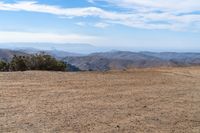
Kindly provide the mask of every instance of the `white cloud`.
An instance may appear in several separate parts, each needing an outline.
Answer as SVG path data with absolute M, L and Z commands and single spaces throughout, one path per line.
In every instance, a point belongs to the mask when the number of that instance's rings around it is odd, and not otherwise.
M 118 7 L 127 9 L 127 11 L 107 11 L 100 8 L 95 7 L 75 8 L 63 8 L 56 6 L 41 4 L 34 2 L 26 1 L 14 3 L 8 3 L 0 2 L 0 10 L 19 11 L 27 11 L 34 12 L 47 13 L 56 15 L 68 18 L 79 17 L 97 17 L 101 19 L 101 21 L 105 21 L 107 22 L 119 24 L 136 28 L 155 29 L 183 30 L 199 29 L 200 25 L 200 14 L 192 14 L 191 12 L 199 11 L 200 7 L 200 1 L 198 0 L 141 0 L 89 0 L 92 2 L 104 1 L 115 6 L 120 6 Z M 106 25 L 98 22 L 96 25 L 98 27 L 105 27 Z
M 75 24 L 82 27 L 87 25 L 86 24 L 85 22 L 84 22 L 78 22 Z
M 86 0 L 90 3 L 95 3 L 94 0 Z
M 100 22 L 98 24 L 97 22 L 94 26 L 98 28 L 105 28 L 109 26 L 109 24 Z
M 102 10 L 95 7 L 77 8 L 62 8 L 55 6 L 50 5 L 38 4 L 37 2 L 33 1 L 22 1 L 24 2 L 12 3 L 6 3 L 0 2 L 0 10 L 20 11 L 40 12 L 41 13 L 48 13 L 56 15 L 71 17 L 79 17 L 83 16 L 98 15 L 102 12 Z
M 172 11 L 176 11 L 185 12 L 189 11 L 198 10 L 200 9 L 200 1 L 198 0 L 92 0 L 97 2 L 99 1 L 103 1 L 126 8 L 138 8 L 138 7 L 142 8 L 146 8 L 146 10 L 152 9 L 156 9 Z
M 23 32 L 15 32 L 1 31 L 0 34 L 0 41 L 1 43 L 10 42 L 45 42 L 62 43 L 94 43 L 100 41 L 98 40 L 102 40 L 100 38 L 93 36 L 82 35 L 74 34 L 61 34 L 45 33 L 41 33 Z

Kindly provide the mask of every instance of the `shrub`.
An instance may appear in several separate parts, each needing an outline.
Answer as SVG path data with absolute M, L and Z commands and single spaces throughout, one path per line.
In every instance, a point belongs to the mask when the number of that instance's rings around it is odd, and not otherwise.
M 57 60 L 49 55 L 41 54 L 33 56 L 32 56 L 30 60 L 30 63 L 28 64 L 32 64 L 30 66 L 31 70 L 43 70 L 58 71 L 64 71 L 66 70 L 66 66 L 64 62 L 60 61 Z
M 0 61 L 0 71 L 8 71 L 9 66 L 7 65 L 9 64 L 3 61 Z
M 80 71 L 80 69 L 70 64 L 68 64 L 62 61 L 57 60 L 53 57 L 49 55 L 42 53 L 43 54 L 39 54 L 27 56 L 14 56 L 10 62 L 9 63 L 2 61 L 0 61 L 0 71 L 18 71 L 35 70 L 39 70 L 56 71 Z
M 28 70 L 27 61 L 25 56 L 14 56 L 11 62 L 10 63 L 10 70 L 13 71 L 24 71 Z
M 75 72 L 76 71 L 81 71 L 79 68 L 73 65 L 69 64 L 67 64 L 67 69 L 66 67 L 67 71 Z
M 57 71 L 65 71 L 67 67 L 65 63 L 61 61 L 59 61 L 49 55 L 41 54 L 36 54 L 38 55 L 26 56 L 28 57 L 22 56 L 14 56 L 11 62 L 9 67 L 11 71 L 18 71 L 35 70 L 40 70 Z

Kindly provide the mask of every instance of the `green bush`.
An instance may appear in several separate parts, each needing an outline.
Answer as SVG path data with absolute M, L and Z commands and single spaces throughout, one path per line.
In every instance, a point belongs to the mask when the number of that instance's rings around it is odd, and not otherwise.
M 3 61 L 0 61 L 0 71 L 8 71 L 9 66 L 7 65 L 9 64 Z
M 28 70 L 27 61 L 25 56 L 14 56 L 11 62 L 10 63 L 10 70 L 13 71 L 24 71 Z
M 47 55 L 43 53 L 44 54 L 39 54 L 27 56 L 14 56 L 10 62 L 8 63 L 1 61 L 0 62 L 0 71 L 18 71 L 35 70 L 39 70 L 56 71 L 80 71 L 80 69 L 72 65 L 66 63 L 62 61 L 57 60 L 53 57 L 49 55 Z
M 67 66 L 66 65 L 64 62 L 60 61 L 57 60 L 49 55 L 41 54 L 33 56 L 30 59 L 30 60 L 28 64 L 30 64 L 30 66 L 29 66 L 31 70 L 42 70 L 57 71 L 65 71 Z
M 59 61 L 49 55 L 43 54 L 36 54 L 38 55 L 24 56 L 14 56 L 10 63 L 9 68 L 10 71 L 18 71 L 35 70 L 40 70 L 57 71 L 65 71 L 67 67 L 65 63 L 61 61 Z

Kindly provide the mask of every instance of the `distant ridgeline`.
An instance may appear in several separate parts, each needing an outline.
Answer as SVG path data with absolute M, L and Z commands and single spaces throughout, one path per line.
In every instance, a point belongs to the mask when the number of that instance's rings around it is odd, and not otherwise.
M 0 71 L 20 71 L 35 70 L 39 70 L 56 71 L 78 71 L 80 70 L 76 67 L 59 60 L 58 60 L 51 56 L 43 53 L 39 54 L 24 56 L 18 56 L 14 55 L 14 57 L 10 60 L 12 61 L 6 61 L 8 62 L 1 60 L 0 63 Z
M 61 71 L 106 71 L 115 69 L 122 70 L 134 68 L 140 68 L 163 67 L 181 67 L 196 66 L 200 66 L 200 53 L 186 53 L 166 52 L 162 52 L 158 53 L 154 52 L 141 52 L 119 51 L 101 52 L 84 55 L 75 53 L 70 53 L 65 51 L 49 50 L 42 52 L 39 50 L 34 49 L 24 50 L 23 49 L 19 50 L 0 49 L 0 71 L 14 71 L 37 70 Z

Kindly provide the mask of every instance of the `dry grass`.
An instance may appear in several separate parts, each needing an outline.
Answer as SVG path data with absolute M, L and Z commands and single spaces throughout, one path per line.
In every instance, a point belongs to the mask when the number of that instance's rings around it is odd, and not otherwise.
M 47 132 L 53 133 L 86 132 L 107 132 L 154 133 L 200 133 L 200 68 L 164 68 L 162 69 L 138 69 L 126 71 L 117 71 L 101 73 L 97 72 L 64 73 L 60 72 L 24 72 L 0 73 L 0 132 L 38 133 Z

